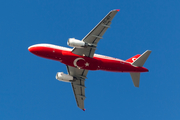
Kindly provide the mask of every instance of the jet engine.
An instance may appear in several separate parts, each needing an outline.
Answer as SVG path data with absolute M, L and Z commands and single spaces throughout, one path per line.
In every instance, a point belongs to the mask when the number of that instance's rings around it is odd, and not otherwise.
M 88 46 L 88 44 L 82 41 L 78 40 L 74 38 L 69 38 L 67 44 L 72 47 L 83 48 Z
M 60 81 L 66 82 L 70 82 L 73 81 L 73 77 L 69 75 L 65 74 L 62 72 L 58 72 L 56 75 L 56 79 Z

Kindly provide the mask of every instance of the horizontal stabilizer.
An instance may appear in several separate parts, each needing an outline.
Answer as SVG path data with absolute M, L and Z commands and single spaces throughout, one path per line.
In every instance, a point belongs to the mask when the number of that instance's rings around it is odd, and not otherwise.
M 131 64 L 137 66 L 139 67 L 142 67 L 149 56 L 151 52 L 152 51 L 148 50 L 146 51 Z
M 133 83 L 135 87 L 139 87 L 140 76 L 140 72 L 136 73 L 130 73 Z

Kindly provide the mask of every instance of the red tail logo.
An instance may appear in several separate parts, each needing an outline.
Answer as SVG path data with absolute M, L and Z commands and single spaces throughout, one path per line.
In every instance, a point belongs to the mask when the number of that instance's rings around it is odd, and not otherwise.
M 140 56 L 142 55 L 138 54 L 132 57 L 125 61 L 132 63 Z

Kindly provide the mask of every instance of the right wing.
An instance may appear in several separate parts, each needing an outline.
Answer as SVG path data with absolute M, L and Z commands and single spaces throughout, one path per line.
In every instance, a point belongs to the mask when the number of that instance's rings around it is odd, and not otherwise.
M 110 26 L 112 20 L 116 14 L 119 10 L 117 9 L 118 10 L 113 10 L 108 13 L 93 29 L 81 40 L 87 43 L 91 44 L 95 46 L 97 46 L 97 44 L 102 37 L 106 31 Z M 77 47 L 73 48 L 72 52 L 75 54 L 82 55 L 80 56 L 84 55 L 88 57 L 93 57 L 94 53 L 96 48 L 89 47 L 83 48 L 75 48 Z
M 86 76 L 88 72 L 88 70 L 80 69 L 74 67 L 68 66 L 67 65 L 67 69 L 69 74 L 70 75 L 74 77 L 75 77 L 75 81 L 71 82 L 72 87 L 76 101 L 77 105 L 80 109 L 84 110 L 84 101 L 86 97 L 85 96 L 85 82 Z

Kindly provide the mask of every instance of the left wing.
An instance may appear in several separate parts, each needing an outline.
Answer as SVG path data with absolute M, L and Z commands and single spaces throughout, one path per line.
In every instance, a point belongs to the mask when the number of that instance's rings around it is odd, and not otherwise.
M 73 76 L 75 79 L 75 81 L 71 82 L 71 83 L 73 90 L 77 105 L 80 109 L 84 110 L 84 101 L 86 97 L 85 96 L 85 82 L 86 76 L 88 72 L 88 70 L 80 69 L 74 67 L 68 66 L 67 67 L 67 68 L 69 75 Z
M 110 26 L 112 20 L 116 14 L 119 10 L 117 9 L 118 10 L 113 10 L 108 13 L 93 29 L 81 40 L 84 41 L 86 43 L 90 44 L 94 46 L 97 46 L 97 44 L 102 37 L 106 31 Z M 88 57 L 93 57 L 94 55 L 94 54 L 96 47 L 94 49 L 94 47 L 78 48 L 74 47 L 76 48 L 73 48 L 72 52 L 75 54 L 82 55 L 84 55 Z

